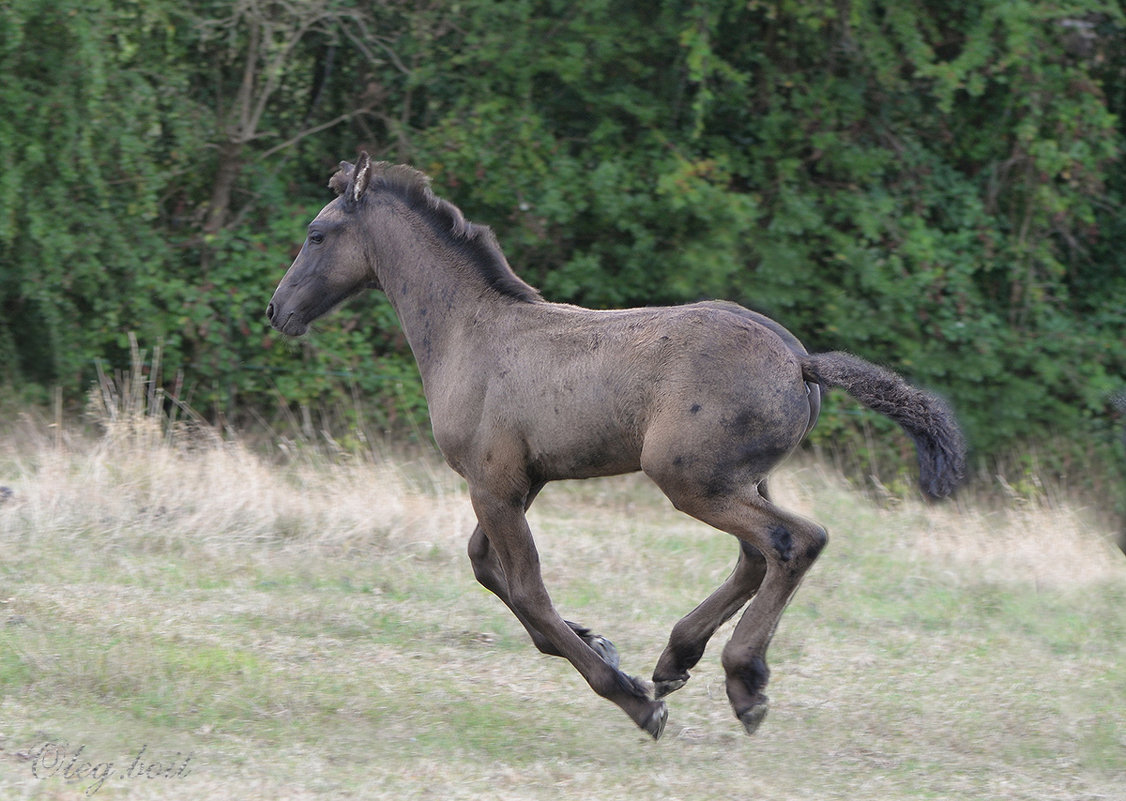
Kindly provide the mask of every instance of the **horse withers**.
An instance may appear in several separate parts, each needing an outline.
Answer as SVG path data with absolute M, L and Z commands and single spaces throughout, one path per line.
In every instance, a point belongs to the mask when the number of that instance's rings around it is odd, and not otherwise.
M 746 732 L 753 733 L 767 712 L 767 648 L 783 610 L 828 539 L 823 527 L 774 505 L 767 491 L 767 476 L 801 441 L 817 421 L 822 391 L 835 386 L 900 424 L 916 443 L 922 490 L 932 497 L 948 496 L 964 473 L 964 442 L 951 413 L 941 400 L 909 385 L 897 375 L 846 353 L 809 354 L 781 324 L 732 303 L 708 302 L 672 307 L 599 311 L 546 301 L 511 269 L 489 228 L 469 223 L 455 206 L 433 195 L 427 177 L 407 166 L 376 163 L 363 153 L 355 164 L 343 162 L 328 184 L 338 195 L 310 223 L 305 243 L 273 295 L 266 314 L 276 330 L 299 337 L 312 322 L 354 294 L 370 288 L 383 290 L 395 310 L 419 367 L 436 442 L 450 466 L 465 478 L 478 523 L 468 541 L 475 576 L 511 609 L 542 653 L 566 657 L 596 693 L 620 706 L 638 726 L 659 739 L 668 715 L 663 697 L 684 685 L 716 629 L 750 602 L 722 653 L 727 695 Z M 736 537 L 742 545 L 734 571 L 716 591 L 675 625 L 648 684 L 622 672 L 611 641 L 559 616 L 542 581 L 539 558 L 525 514 L 539 491 L 550 481 L 617 474 L 643 470 L 680 510 Z

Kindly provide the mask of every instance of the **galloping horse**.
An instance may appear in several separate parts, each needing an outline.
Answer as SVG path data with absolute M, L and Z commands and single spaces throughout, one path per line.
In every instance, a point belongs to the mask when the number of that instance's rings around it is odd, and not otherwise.
M 655 739 L 661 737 L 668 713 L 663 697 L 683 686 L 717 628 L 751 601 L 722 653 L 728 699 L 748 734 L 753 733 L 767 712 L 767 648 L 786 605 L 828 539 L 824 528 L 776 506 L 767 495 L 767 476 L 801 441 L 817 421 L 822 391 L 835 386 L 900 424 L 916 443 L 923 491 L 936 498 L 949 495 L 963 475 L 964 441 L 946 404 L 883 369 L 847 353 L 808 354 L 792 333 L 763 316 L 728 302 L 602 311 L 548 302 L 512 271 L 489 228 L 468 222 L 456 207 L 432 194 L 427 177 L 409 167 L 375 163 L 363 152 L 355 165 L 343 161 L 328 185 L 338 194 L 309 224 L 306 241 L 273 295 L 265 314 L 278 331 L 300 337 L 313 321 L 362 289 L 381 289 L 394 308 L 419 367 L 437 444 L 450 466 L 466 479 L 477 520 L 468 548 L 476 578 L 511 609 L 542 653 L 566 657 L 597 694 L 615 703 Z M 620 671 L 617 652 L 607 639 L 559 616 L 543 583 L 539 560 L 525 513 L 546 482 L 617 474 L 644 470 L 678 509 L 737 538 L 742 548 L 733 572 L 717 590 L 675 625 L 649 685 Z

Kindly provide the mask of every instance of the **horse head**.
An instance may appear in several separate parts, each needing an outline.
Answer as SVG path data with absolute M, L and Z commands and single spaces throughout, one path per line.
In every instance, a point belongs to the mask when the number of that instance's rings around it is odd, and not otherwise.
M 338 196 L 324 207 L 308 227 L 305 241 L 298 255 L 279 284 L 266 310 L 266 316 L 274 328 L 283 333 L 296 336 L 304 334 L 312 322 L 362 290 L 379 287 L 363 232 L 362 214 L 358 214 L 377 167 L 365 151 L 355 165 L 343 161 L 328 184 Z

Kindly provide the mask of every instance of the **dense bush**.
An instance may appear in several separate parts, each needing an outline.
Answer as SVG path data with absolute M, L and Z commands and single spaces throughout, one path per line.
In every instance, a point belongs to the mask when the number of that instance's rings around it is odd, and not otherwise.
M 0 241 L 0 370 L 6 383 L 33 397 L 57 386 L 79 399 L 98 359 L 125 361 L 128 331 L 147 344 L 164 343 L 166 365 L 182 372 L 184 391 L 203 412 L 277 414 L 279 403 L 363 410 L 384 425 L 419 419 L 422 407 L 413 365 L 386 303 L 366 298 L 325 321 L 308 341 L 286 342 L 267 330 L 261 309 L 300 241 L 305 223 L 330 196 L 323 186 L 336 161 L 365 147 L 382 158 L 411 161 L 474 220 L 493 225 L 515 268 L 552 299 L 601 306 L 656 304 L 725 296 L 775 316 L 814 349 L 845 348 L 897 368 L 951 397 L 980 457 L 993 458 L 1033 443 L 1064 442 L 1055 470 L 1123 463 L 1110 397 L 1126 373 L 1126 272 L 1121 270 L 1122 128 L 1116 116 L 1126 110 L 1126 26 L 1116 3 L 719 0 L 688 2 L 469 0 L 453 3 L 246 0 L 135 3 L 124 0 L 13 0 L 0 7 Z M 830 408 L 818 435 L 821 442 L 856 441 L 876 420 Z

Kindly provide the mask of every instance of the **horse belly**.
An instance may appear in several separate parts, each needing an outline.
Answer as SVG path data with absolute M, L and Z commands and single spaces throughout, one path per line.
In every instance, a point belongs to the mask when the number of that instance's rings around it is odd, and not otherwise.
M 531 449 L 531 461 L 537 472 L 546 480 L 587 478 L 633 472 L 640 469 L 640 453 L 638 448 L 620 438 L 590 436 L 588 432 L 575 432 L 576 435 L 553 443 L 549 446 Z
M 549 398 L 549 405 L 542 409 L 541 417 L 528 429 L 527 442 L 530 462 L 546 480 L 593 477 L 633 472 L 640 469 L 641 436 L 637 425 L 630 415 L 623 415 L 605 386 L 588 386 L 587 391 L 562 394 Z

